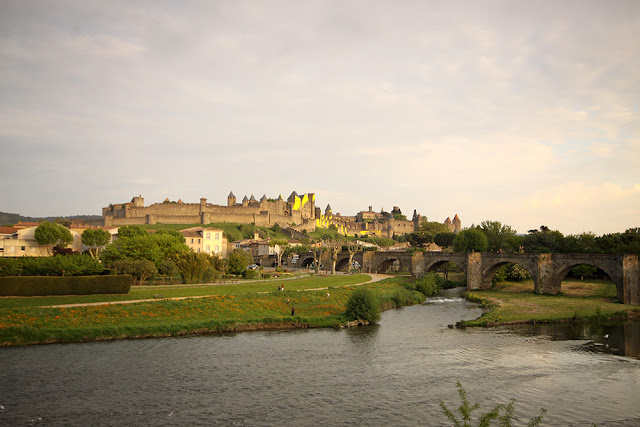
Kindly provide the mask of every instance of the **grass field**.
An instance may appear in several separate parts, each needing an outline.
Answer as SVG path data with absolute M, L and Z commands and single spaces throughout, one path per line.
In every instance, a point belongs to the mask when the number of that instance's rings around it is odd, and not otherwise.
M 290 281 L 284 281 L 285 291 L 277 291 L 277 283 L 249 285 L 245 284 L 207 287 L 209 291 L 218 290 L 218 294 L 208 297 L 177 300 L 159 300 L 129 304 L 118 304 L 69 307 L 54 307 L 18 306 L 13 297 L 14 305 L 0 309 L 0 345 L 19 345 L 61 342 L 79 342 L 114 339 L 184 335 L 188 334 L 276 328 L 323 327 L 335 327 L 345 323 L 345 304 L 355 284 L 370 279 L 365 275 L 323 277 Z M 375 292 L 384 308 L 420 303 L 425 297 L 415 291 L 408 291 L 403 285 L 407 278 L 396 278 L 366 285 Z M 203 291 L 197 287 L 175 288 L 176 293 L 194 295 Z M 309 287 L 329 287 L 328 291 L 307 290 L 295 291 Z M 290 314 L 293 307 L 296 311 L 295 315 Z M 159 287 L 152 287 L 155 293 Z M 79 297 L 71 297 L 77 302 Z M 40 303 L 46 300 L 38 298 Z
M 463 326 L 490 326 L 498 324 L 596 320 L 603 321 L 608 319 L 623 318 L 627 317 L 630 311 L 640 312 L 640 306 L 623 305 L 614 301 L 616 294 L 616 288 L 612 282 L 596 280 L 590 281 L 575 281 L 571 280 L 563 281 L 561 286 L 562 294 L 553 296 L 549 295 L 538 295 L 533 293 L 533 282 L 530 280 L 522 282 L 507 282 L 501 283 L 488 290 L 476 290 L 466 293 L 469 299 L 482 303 L 489 310 L 476 320 L 464 322 Z
M 372 277 L 363 274 L 355 275 L 321 276 L 315 276 L 284 280 L 254 281 L 247 281 L 236 284 L 218 285 L 174 285 L 134 286 L 128 294 L 90 295 L 65 296 L 27 297 L 6 297 L 0 298 L 0 310 L 7 308 L 47 306 L 51 305 L 76 304 L 102 302 L 127 301 L 145 299 L 153 299 L 155 295 L 162 295 L 167 298 L 214 295 L 237 294 L 274 291 L 281 285 L 284 285 L 286 290 L 299 290 L 352 285 L 369 281 Z

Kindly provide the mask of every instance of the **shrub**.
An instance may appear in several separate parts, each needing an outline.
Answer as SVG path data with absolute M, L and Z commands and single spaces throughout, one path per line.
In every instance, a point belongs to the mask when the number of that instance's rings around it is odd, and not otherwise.
M 133 278 L 135 284 L 141 285 L 146 280 L 155 276 L 159 272 L 153 262 L 145 259 L 137 260 L 124 259 L 114 262 L 114 266 L 117 270 L 119 274 L 130 274 Z
M 129 292 L 132 281 L 132 277 L 128 275 L 122 275 L 118 276 L 110 275 L 105 275 L 101 276 L 61 277 L 4 277 L 0 279 L 0 296 L 34 296 L 57 295 L 78 295 L 101 294 L 125 294 Z
M 205 274 L 212 268 L 211 259 L 212 259 L 210 255 L 204 253 L 184 252 L 174 254 L 174 260 L 181 274 L 184 283 L 200 283 L 203 281 Z
M 377 323 L 380 318 L 380 309 L 379 304 L 372 291 L 366 288 L 359 287 L 353 291 L 346 304 L 346 316 L 348 320 L 365 320 L 371 323 Z
M 261 273 L 259 270 L 255 270 L 247 269 L 243 274 L 244 278 L 247 279 L 260 279 L 261 277 Z
M 437 294 L 441 288 L 443 280 L 442 278 L 434 273 L 427 273 L 425 276 L 415 282 L 415 290 L 419 291 L 426 297 L 430 297 Z

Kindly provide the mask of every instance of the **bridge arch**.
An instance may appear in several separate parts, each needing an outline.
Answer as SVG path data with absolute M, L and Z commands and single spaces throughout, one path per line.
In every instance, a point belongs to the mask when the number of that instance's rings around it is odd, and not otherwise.
M 299 268 L 304 268 L 309 267 L 313 265 L 314 260 L 313 256 L 300 256 L 298 263 Z
M 571 270 L 577 266 L 585 264 L 593 266 L 598 268 L 606 273 L 611 281 L 615 284 L 617 298 L 622 302 L 624 295 L 624 287 L 622 273 L 620 267 L 616 263 L 612 263 L 610 257 L 606 256 L 591 255 L 583 256 L 562 256 L 565 254 L 554 254 L 554 275 L 553 279 L 554 293 L 561 291 L 561 284 Z

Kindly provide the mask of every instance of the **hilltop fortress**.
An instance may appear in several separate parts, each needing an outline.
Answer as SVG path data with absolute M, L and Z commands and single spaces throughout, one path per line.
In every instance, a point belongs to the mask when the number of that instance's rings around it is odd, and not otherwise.
M 316 205 L 315 193 L 307 193 L 301 196 L 294 191 L 285 202 L 281 195 L 276 199 L 269 199 L 264 194 L 258 202 L 253 195 L 248 199 L 245 195 L 242 202 L 238 203 L 232 191 L 228 196 L 226 206 L 209 204 L 206 198 L 201 198 L 199 203 L 185 203 L 180 200 L 176 202 L 167 200 L 144 207 L 144 199 L 141 195 L 133 198 L 130 202 L 110 205 L 102 210 L 105 226 L 135 225 L 163 223 L 168 224 L 205 224 L 230 222 L 272 227 L 277 224 L 281 227 L 295 230 L 299 232 L 310 232 L 318 228 L 329 228 L 333 226 L 341 233 L 347 235 L 372 235 L 380 237 L 390 237 L 412 233 L 418 230 L 423 218 L 414 211 L 413 220 L 394 219 L 393 214 L 400 213 L 399 208 L 395 207 L 391 214 L 373 212 L 370 206 L 368 211 L 363 211 L 354 216 L 333 215 L 329 204 L 323 213 Z M 461 231 L 461 222 L 456 214 L 453 221 L 448 218 L 444 223 L 453 232 Z

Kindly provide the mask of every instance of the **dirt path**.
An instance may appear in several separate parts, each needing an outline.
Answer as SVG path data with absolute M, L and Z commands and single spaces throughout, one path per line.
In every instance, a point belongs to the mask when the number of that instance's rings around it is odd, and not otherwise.
M 117 301 L 88 303 L 68 304 L 46 306 L 46 307 L 63 308 L 83 306 L 114 305 L 115 304 L 127 304 L 156 301 L 167 300 L 180 300 L 192 298 L 202 298 L 211 297 L 217 295 L 204 295 L 202 296 L 189 296 L 181 297 L 161 298 Z M 354 285 L 347 285 L 350 286 L 357 286 L 377 282 L 392 276 L 381 274 L 365 273 L 370 276 L 372 280 Z M 323 288 L 305 289 L 306 290 L 325 290 L 329 287 L 321 287 Z M 259 292 L 257 293 L 268 293 L 269 291 Z

